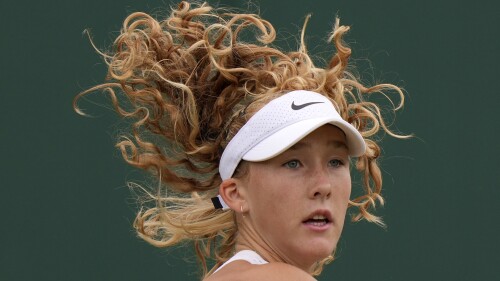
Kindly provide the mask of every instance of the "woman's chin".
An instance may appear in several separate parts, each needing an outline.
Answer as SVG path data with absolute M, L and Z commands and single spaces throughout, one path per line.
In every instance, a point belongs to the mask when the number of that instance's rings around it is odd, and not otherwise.
M 307 249 L 304 249 L 304 257 L 309 257 L 309 261 L 313 264 L 314 263 L 319 262 L 332 255 L 332 254 L 336 248 L 336 244 L 334 244 L 330 242 L 319 243 L 315 242 L 317 243 L 309 244 L 305 244 L 308 246 Z

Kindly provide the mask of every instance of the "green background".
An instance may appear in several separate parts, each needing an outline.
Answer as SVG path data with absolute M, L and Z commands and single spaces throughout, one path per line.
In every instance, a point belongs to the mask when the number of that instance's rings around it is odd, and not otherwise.
M 397 84 L 405 88 L 408 94 L 405 109 L 397 115 L 397 129 L 405 133 L 413 133 L 418 137 L 404 141 L 384 138 L 382 160 L 386 205 L 378 210 L 389 226 L 386 230 L 367 223 L 347 223 L 339 246 L 338 259 L 326 269 L 319 280 L 498 280 L 500 191 L 498 130 L 499 126 L 500 3 L 493 1 L 305 1 L 254 1 L 260 7 L 261 15 L 276 25 L 281 46 L 294 48 L 299 30 L 307 13 L 313 13 L 306 35 L 310 51 L 320 56 L 331 51 L 325 41 L 336 14 L 352 29 L 346 39 L 354 51 L 353 60 L 360 68 L 363 79 L 370 83 L 383 81 Z M 0 187 L 0 280 L 197 280 L 196 263 L 188 247 L 167 250 L 155 248 L 136 238 L 131 226 L 135 213 L 134 197 L 125 186 L 126 180 L 143 180 L 142 173 L 126 166 L 114 147 L 115 138 L 122 124 L 103 99 L 96 95 L 81 105 L 96 118 L 82 118 L 72 111 L 72 99 L 80 91 L 103 81 L 105 67 L 81 31 L 90 28 L 98 48 L 105 48 L 110 45 L 127 14 L 134 11 L 163 12 L 172 3 L 164 1 L 101 0 L 73 1 L 21 1 L 1 1 L 0 135 Z M 247 6 L 247 2 L 221 1 L 225 5 Z

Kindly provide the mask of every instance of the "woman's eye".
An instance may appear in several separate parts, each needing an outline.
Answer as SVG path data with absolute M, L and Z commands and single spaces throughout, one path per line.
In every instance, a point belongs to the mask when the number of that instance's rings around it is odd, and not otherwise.
M 300 162 L 297 160 L 292 160 L 287 162 L 283 165 L 288 168 L 295 169 L 299 167 L 300 167 Z
M 329 166 L 334 167 L 338 167 L 342 165 L 343 163 L 343 162 L 337 159 L 333 159 L 329 161 Z

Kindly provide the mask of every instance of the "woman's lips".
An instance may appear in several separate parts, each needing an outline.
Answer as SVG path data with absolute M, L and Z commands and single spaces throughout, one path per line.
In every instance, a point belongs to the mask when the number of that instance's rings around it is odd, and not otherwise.
M 304 225 L 310 229 L 314 231 L 324 231 L 328 229 L 332 226 L 332 218 L 331 213 L 327 210 L 316 210 L 307 217 L 303 222 Z

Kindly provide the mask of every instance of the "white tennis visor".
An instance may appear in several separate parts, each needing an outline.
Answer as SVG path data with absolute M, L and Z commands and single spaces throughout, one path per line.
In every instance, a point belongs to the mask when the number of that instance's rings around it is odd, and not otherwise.
M 365 142 L 359 131 L 349 123 L 342 119 L 332 103 L 328 98 L 315 92 L 303 90 L 296 90 L 283 95 L 271 101 L 253 115 L 228 144 L 223 153 L 219 165 L 219 170 L 222 180 L 230 179 L 241 160 L 253 162 L 265 161 L 278 155 L 292 146 L 310 133 L 325 124 L 335 125 L 345 133 L 349 155 L 355 157 L 363 155 L 366 149 Z M 227 205 L 223 202 L 222 197 L 214 197 L 222 204 L 213 204 L 220 208 L 227 209 Z

